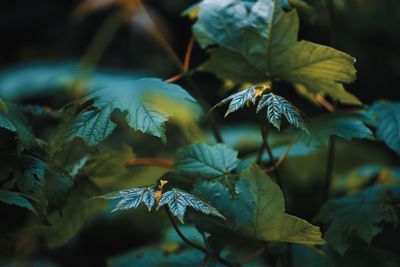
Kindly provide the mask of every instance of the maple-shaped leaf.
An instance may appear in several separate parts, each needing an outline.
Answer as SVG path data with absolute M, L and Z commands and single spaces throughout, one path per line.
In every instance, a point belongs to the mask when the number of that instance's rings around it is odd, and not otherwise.
M 255 106 L 256 99 L 269 87 L 265 86 L 253 86 L 239 92 L 229 96 L 221 101 L 212 108 L 209 112 L 210 112 L 217 107 L 219 107 L 230 102 L 228 109 L 225 114 L 225 117 L 229 115 L 231 113 L 239 109 L 244 107 L 245 104 L 250 102 L 254 104 Z
M 15 133 L 17 142 L 17 146 L 18 152 L 22 152 L 24 150 L 28 150 L 34 147 L 37 147 L 37 141 L 30 128 L 29 127 L 26 119 L 17 105 L 12 105 L 14 104 L 7 103 L 0 99 L 0 128 L 2 128 Z
M 112 212 L 120 210 L 125 210 L 138 207 L 140 203 L 144 203 L 147 207 L 150 212 L 155 203 L 155 199 L 156 187 L 155 185 L 150 185 L 146 186 L 127 189 L 109 193 L 95 198 L 109 199 L 113 200 L 116 199 L 120 199 L 117 205 L 112 211 Z
M 387 146 L 393 150 L 400 154 L 400 102 L 379 102 L 371 106 L 369 110 L 373 118 L 372 119 L 371 124 L 377 128 L 376 135 L 378 139 L 384 141 Z
M 238 156 L 238 152 L 223 144 L 210 145 L 202 143 L 197 143 L 180 148 L 177 152 L 175 163 L 175 169 L 186 176 L 194 178 L 200 178 L 210 180 L 227 177 L 231 171 L 235 169 L 239 163 Z
M 260 240 L 267 241 L 298 243 L 308 245 L 320 245 L 325 242 L 321 239 L 321 233 L 319 228 L 302 219 L 285 212 L 285 201 L 282 192 L 277 184 L 272 181 L 257 165 L 254 165 L 242 171 L 239 179 L 235 185 L 235 197 L 233 197 L 228 188 L 219 182 L 209 182 L 204 180 L 197 183 L 194 188 L 194 193 L 200 196 L 211 203 L 215 207 L 227 218 L 227 228 L 239 234 Z M 212 227 L 221 224 L 217 223 L 213 225 L 201 224 L 202 227 Z
M 325 236 L 328 243 L 337 251 L 343 255 L 351 246 L 355 238 L 363 241 L 368 244 L 371 244 L 373 238 L 384 230 L 383 222 L 391 223 L 396 226 L 399 220 L 397 212 L 396 201 L 400 196 L 400 188 L 397 186 L 374 186 L 355 194 L 331 200 L 324 205 L 317 219 L 328 226 Z
M 179 189 L 175 188 L 169 191 L 164 193 L 158 204 L 157 210 L 162 206 L 167 204 L 172 214 L 182 223 L 184 223 L 184 216 L 186 212 L 186 207 L 188 206 L 207 215 L 211 215 L 223 218 L 225 217 L 219 213 L 214 207 L 195 196 L 189 193 Z
M 287 100 L 280 96 L 276 95 L 272 93 L 269 93 L 262 96 L 258 103 L 257 109 L 257 113 L 263 109 L 267 107 L 267 118 L 269 122 L 273 125 L 279 130 L 281 125 L 281 118 L 283 114 L 289 123 L 297 128 L 307 132 L 307 130 L 303 121 L 302 116 L 299 110 Z
M 200 9 L 197 21 L 193 27 L 193 31 L 199 44 L 203 48 L 209 48 L 210 59 L 200 66 L 199 70 L 209 71 L 224 79 L 228 79 L 240 83 L 260 83 L 273 80 L 285 81 L 297 85 L 301 85 L 310 93 L 326 94 L 342 103 L 360 105 L 360 101 L 356 97 L 345 91 L 343 84 L 354 82 L 356 72 L 354 67 L 355 59 L 349 55 L 333 48 L 306 41 L 298 41 L 299 21 L 296 9 L 285 13 L 280 4 L 281 0 L 260 0 L 248 1 L 226 0 L 221 1 L 205 0 L 200 3 Z
M 87 145 L 92 146 L 96 145 L 108 137 L 115 129 L 117 125 L 111 118 L 114 111 L 118 110 L 126 114 L 126 119 L 129 126 L 134 129 L 160 138 L 166 143 L 165 126 L 165 122 L 172 116 L 179 117 L 179 113 L 193 114 L 196 107 L 195 100 L 184 89 L 177 85 L 163 82 L 162 80 L 154 78 L 145 78 L 140 80 L 121 82 L 95 92 L 88 97 L 94 101 L 90 107 L 86 107 L 87 103 L 87 98 L 82 100 L 81 106 L 82 112 L 72 118 L 68 118 L 60 127 L 51 143 L 52 151 L 56 151 L 63 144 L 71 141 L 75 138 L 80 138 L 84 140 Z
M 334 112 L 336 113 L 325 114 L 308 120 L 307 124 L 310 134 L 302 134 L 301 138 L 304 140 L 305 144 L 316 147 L 323 147 L 328 145 L 329 140 L 330 136 L 337 136 L 349 141 L 356 138 L 361 139 L 373 139 L 374 137 L 372 131 L 365 125 L 364 120 L 361 113 L 356 113 Z

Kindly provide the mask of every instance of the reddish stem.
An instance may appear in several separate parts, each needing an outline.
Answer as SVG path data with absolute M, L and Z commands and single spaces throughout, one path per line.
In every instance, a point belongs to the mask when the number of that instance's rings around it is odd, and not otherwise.
M 169 169 L 173 169 L 174 167 L 174 162 L 170 160 L 159 159 L 153 158 L 138 158 L 134 159 L 130 159 L 126 162 L 126 166 L 128 167 L 141 166 L 154 166 Z

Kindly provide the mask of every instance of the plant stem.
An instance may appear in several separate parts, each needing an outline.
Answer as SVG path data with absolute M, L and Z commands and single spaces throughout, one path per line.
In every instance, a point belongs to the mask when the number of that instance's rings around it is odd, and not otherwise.
M 243 265 L 247 263 L 249 263 L 255 259 L 260 256 L 266 251 L 266 247 L 264 246 L 262 247 L 254 252 L 254 253 L 251 254 L 245 258 L 239 261 L 240 264 Z
M 188 245 L 206 254 L 208 254 L 208 251 L 204 248 L 199 245 L 194 243 L 185 237 L 183 233 L 180 230 L 174 219 L 172 214 L 168 207 L 165 206 L 165 209 L 169 219 L 174 229 L 180 238 Z
M 133 159 L 129 159 L 126 163 L 127 168 L 128 167 L 139 166 L 154 166 L 169 169 L 173 169 L 174 167 L 174 162 L 170 160 L 166 160 L 154 158 L 137 158 Z
M 332 46 L 334 45 L 336 37 L 335 30 L 335 18 L 334 5 L 333 0 L 328 0 L 328 13 L 329 17 L 330 31 L 330 42 Z
M 268 140 L 268 128 L 264 126 L 264 124 L 262 120 L 260 120 L 260 129 L 262 137 L 262 147 L 265 148 L 269 156 L 270 160 L 273 170 L 274 175 L 277 182 L 282 191 L 283 192 L 284 192 L 283 187 L 282 180 L 278 170 L 278 168 L 275 161 L 271 147 L 270 147 L 267 138 Z
M 175 221 L 171 212 L 167 206 L 165 206 L 165 210 L 172 225 L 174 229 L 180 238 L 188 245 L 204 253 L 207 257 L 211 254 L 205 248 L 193 242 L 186 238 L 179 228 Z M 230 267 L 234 267 L 234 265 L 221 257 L 221 256 L 218 255 L 217 257 L 218 261 L 222 263 L 224 265 Z
M 330 136 L 328 147 L 328 153 L 326 165 L 326 170 L 322 194 L 322 201 L 324 202 L 329 199 L 330 189 L 331 185 L 333 176 L 334 158 L 335 154 L 335 147 L 336 141 L 335 136 Z
M 328 146 L 328 153 L 327 157 L 325 177 L 323 185 L 322 196 L 322 202 L 324 202 L 328 200 L 329 199 L 331 183 L 332 183 L 333 173 L 334 161 L 336 141 L 335 136 L 330 136 Z M 330 42 L 332 46 L 334 45 L 335 41 L 335 20 L 334 7 L 333 0 L 328 0 L 328 6 L 329 20 L 331 32 L 331 38 Z M 336 110 L 336 106 L 334 103 L 332 111 Z
M 90 43 L 85 52 L 80 62 L 80 66 L 83 71 L 83 77 L 86 77 L 88 75 L 95 65 L 97 65 L 106 48 L 112 39 L 117 30 L 121 25 L 123 21 L 122 15 L 121 15 L 120 11 L 117 11 L 107 17 L 105 21 L 98 31 L 93 39 Z
M 151 26 L 152 34 L 154 38 L 169 56 L 179 69 L 181 73 L 167 80 L 168 82 L 172 82 L 177 80 L 181 78 L 184 78 L 186 82 L 191 88 L 195 96 L 204 110 L 208 110 L 210 107 L 207 103 L 202 97 L 201 92 L 197 87 L 190 76 L 189 68 L 191 53 L 192 49 L 194 45 L 194 37 L 192 36 L 189 42 L 186 52 L 184 62 L 182 62 L 172 47 L 167 40 L 163 35 L 157 28 L 157 25 L 153 21 L 142 2 L 139 0 L 139 7 L 142 11 Z M 214 118 L 210 116 L 207 116 L 206 119 L 217 142 L 222 143 L 223 141 L 220 133 L 219 128 Z

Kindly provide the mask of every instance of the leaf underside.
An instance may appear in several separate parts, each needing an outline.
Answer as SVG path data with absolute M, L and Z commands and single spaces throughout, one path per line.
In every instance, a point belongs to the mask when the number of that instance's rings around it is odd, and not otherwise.
M 113 210 L 114 211 L 131 209 L 132 208 L 136 208 L 141 204 L 139 203 L 144 203 L 147 207 L 149 212 L 155 204 L 155 198 L 156 186 L 152 185 L 148 185 L 150 186 L 146 186 L 140 187 L 127 189 L 109 193 L 98 197 L 99 198 L 114 200 L 114 199 L 118 199 L 119 201 L 117 205 Z
M 157 209 L 159 209 L 161 206 L 168 205 L 171 212 L 181 223 L 184 223 L 184 218 L 186 211 L 186 207 L 192 208 L 204 214 L 209 215 L 218 216 L 216 217 L 225 218 L 216 209 L 209 204 L 203 201 L 197 197 L 189 193 L 179 189 L 173 188 L 172 190 L 165 193 L 163 195 L 159 202 Z
M 280 96 L 276 95 L 272 93 L 264 94 L 259 101 L 257 108 L 257 112 L 261 111 L 262 109 L 267 108 L 267 118 L 270 123 L 279 130 L 281 125 L 281 118 L 283 114 L 289 123 L 297 128 L 307 132 L 307 130 L 303 121 L 300 111 L 288 101 L 284 98 Z

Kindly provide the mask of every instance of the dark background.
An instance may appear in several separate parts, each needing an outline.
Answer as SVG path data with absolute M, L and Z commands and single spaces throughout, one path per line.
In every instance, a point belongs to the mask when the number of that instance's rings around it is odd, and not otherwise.
M 358 73 L 356 82 L 346 87 L 364 103 L 369 104 L 379 99 L 400 100 L 398 85 L 400 81 L 400 0 L 344 0 L 336 1 L 333 40 L 326 9 L 322 1 L 315 0 L 308 3 L 316 7 L 316 14 L 312 15 L 301 11 L 300 38 L 323 44 L 330 45 L 354 56 L 357 60 L 356 66 Z M 16 0 L 2 2 L 0 12 L 0 67 L 4 69 L 15 65 L 36 62 L 49 62 L 67 59 L 80 59 L 97 31 L 114 7 L 96 11 L 79 20 L 71 15 L 81 1 L 71 0 Z M 77 238 L 61 249 L 50 251 L 38 244 L 38 254 L 60 266 L 103 266 L 107 258 L 140 245 L 157 241 L 161 234 L 159 226 L 163 224 L 154 217 L 149 221 L 145 221 L 150 217 L 143 217 L 140 222 L 130 217 L 129 213 L 116 220 L 104 218 L 99 220 L 93 219 Z M 178 70 L 150 34 L 134 24 L 126 24 L 118 30 L 98 64 L 102 67 L 121 69 L 134 73 L 144 73 L 165 79 L 176 74 Z M 195 1 L 173 0 L 144 1 L 147 9 L 178 55 L 183 58 L 191 33 L 191 20 L 180 15 L 183 10 L 191 5 Z M 222 90 L 217 90 L 222 83 L 210 74 L 199 73 L 194 76 L 206 99 L 213 105 L 226 93 Z M 294 95 L 292 88 L 285 86 L 282 93 L 296 103 L 301 103 L 305 112 L 311 114 L 319 112 L 313 105 Z M 192 68 L 196 67 L 207 58 L 207 54 L 195 45 L 192 57 Z M 245 113 L 232 116 L 229 121 L 246 121 Z M 0 213 L 18 215 L 11 206 Z M 144 232 L 142 229 L 144 224 L 150 225 Z M 137 224 L 137 228 L 131 226 Z

